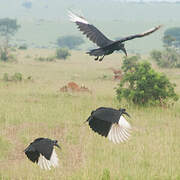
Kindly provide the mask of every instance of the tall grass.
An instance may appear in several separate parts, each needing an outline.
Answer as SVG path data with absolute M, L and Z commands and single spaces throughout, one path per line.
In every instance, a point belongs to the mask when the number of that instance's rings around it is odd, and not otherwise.
M 8 64 L 0 63 L 0 80 L 4 73 L 14 74 L 14 72 L 20 72 L 25 76 L 32 76 L 33 81 L 11 82 L 0 81 L 0 169 L 0 179 L 39 179 L 96 180 L 141 180 L 159 180 L 180 179 L 180 133 L 179 129 L 180 125 L 180 102 L 178 101 L 174 106 L 169 108 L 153 107 L 143 108 L 127 104 L 126 102 L 118 103 L 115 97 L 115 88 L 118 82 L 112 80 L 113 73 L 107 68 L 114 67 L 120 67 L 122 59 L 119 54 L 115 54 L 106 58 L 103 63 L 96 62 L 82 52 L 72 52 L 72 56 L 66 62 L 38 62 L 32 59 L 39 53 L 40 55 L 47 54 L 51 54 L 53 52 L 30 50 L 24 52 L 18 51 L 18 63 L 14 64 L 10 63 Z M 104 138 L 91 131 L 87 124 L 83 124 L 92 111 L 100 106 L 117 107 L 125 107 L 132 117 L 128 119 L 134 128 L 133 134 L 130 140 L 126 143 L 116 145 Z M 58 168 L 47 171 L 41 170 L 37 165 L 30 162 L 26 157 L 23 152 L 27 145 L 37 137 L 46 137 L 58 140 L 62 150 L 56 150 L 60 159 Z M 58 90 L 69 81 L 73 81 L 79 84 L 83 84 L 93 91 L 92 95 L 84 93 L 63 93 Z M 177 84 L 177 93 L 180 94 L 180 78 L 180 72 L 172 69 L 170 70 L 164 70 L 171 80 Z M 31 58 L 24 58 L 31 53 Z M 109 78 L 103 79 L 104 74 Z

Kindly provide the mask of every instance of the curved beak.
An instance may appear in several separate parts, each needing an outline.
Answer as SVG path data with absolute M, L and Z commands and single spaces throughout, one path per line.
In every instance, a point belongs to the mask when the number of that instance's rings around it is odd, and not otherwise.
M 123 46 L 121 49 L 124 53 L 127 57 L 127 53 L 125 48 Z
M 131 117 L 127 112 L 123 112 L 123 114 L 127 115 L 130 119 Z
M 60 149 L 62 148 L 57 144 L 54 145 Z

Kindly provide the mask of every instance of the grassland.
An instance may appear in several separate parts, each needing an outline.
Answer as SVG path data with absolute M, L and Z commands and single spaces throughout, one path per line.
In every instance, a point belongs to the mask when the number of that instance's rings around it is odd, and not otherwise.
M 152 107 L 144 108 L 131 105 L 125 102 L 118 103 L 115 96 L 115 88 L 119 82 L 113 80 L 113 74 L 109 67 L 120 68 L 122 60 L 122 57 L 118 54 L 114 54 L 108 57 L 101 63 L 97 62 L 82 52 L 72 52 L 72 56 L 66 61 L 48 62 L 41 62 L 35 61 L 35 58 L 41 56 L 51 56 L 54 52 L 50 50 L 31 49 L 24 51 L 16 51 L 17 62 L 11 63 L 0 63 L 0 79 L 2 79 L 4 73 L 14 74 L 16 72 L 22 73 L 24 79 L 31 75 L 33 80 L 25 80 L 22 82 L 8 82 L 0 81 L 0 179 L 6 180 L 11 179 L 24 180 L 28 179 L 43 180 L 49 179 L 68 180 L 108 180 L 108 174 L 111 180 L 180 180 L 180 100 L 171 108 Z M 133 134 L 130 140 L 126 143 L 116 145 L 106 139 L 99 136 L 91 131 L 87 124 L 83 124 L 91 112 L 99 106 L 107 106 L 116 108 L 124 106 L 132 117 L 130 121 L 134 128 Z M 57 152 L 60 160 L 58 168 L 47 171 L 41 170 L 37 165 L 30 162 L 25 156 L 23 151 L 27 145 L 37 137 L 47 137 L 58 140 L 62 150 Z M 79 84 L 83 84 L 92 90 L 93 94 L 83 93 L 63 93 L 58 90 L 69 81 L 73 81 Z M 162 70 L 155 67 L 158 71 L 162 71 L 169 77 L 171 81 L 177 83 L 176 92 L 180 95 L 180 71 L 176 69 L 166 69 Z

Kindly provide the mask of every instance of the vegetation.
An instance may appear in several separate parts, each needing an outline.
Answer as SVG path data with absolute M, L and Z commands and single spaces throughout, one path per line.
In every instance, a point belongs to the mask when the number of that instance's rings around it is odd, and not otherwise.
M 11 82 L 22 82 L 20 81 L 25 80 L 23 77 L 22 73 L 17 72 L 15 73 L 12 75 L 11 75 L 8 73 L 4 73 L 3 75 L 3 79 L 2 80 L 6 82 L 10 81 Z M 27 80 L 32 80 L 32 78 L 33 77 L 29 76 L 28 75 Z
M 25 50 L 28 48 L 26 44 L 23 44 L 19 46 L 18 49 Z
M 59 48 L 61 49 L 57 49 L 56 52 L 56 57 L 57 59 L 61 59 L 65 60 L 71 55 L 67 48 Z
M 158 104 L 163 105 L 167 103 L 167 100 L 171 99 L 175 101 L 179 100 L 177 95 L 174 91 L 175 84 L 170 83 L 170 82 L 166 76 L 153 70 L 149 62 L 140 62 L 142 63 L 137 62 L 137 58 L 135 56 L 129 58 L 125 57 L 124 59 L 122 68 L 124 73 L 123 78 L 119 85 L 119 86 L 116 91 L 118 100 L 120 101 L 124 98 L 130 102 L 132 102 L 135 104 L 141 105 L 150 104 Z
M 70 35 L 72 36 L 67 36 L 59 37 L 57 40 L 57 45 L 61 48 L 77 49 L 78 47 L 84 43 L 84 41 L 81 37 Z
M 166 48 L 166 49 L 162 51 L 154 50 L 150 53 L 151 58 L 155 60 L 158 66 L 164 68 L 180 68 L 180 53 L 178 52 L 173 48 Z
M 9 83 L 1 81 L 0 88 L 0 132 L 1 136 L 0 145 L 0 179 L 33 179 L 41 180 L 48 179 L 73 180 L 100 180 L 104 179 L 119 180 L 178 180 L 180 176 L 180 157 L 179 142 L 180 133 L 179 129 L 180 125 L 180 101 L 176 102 L 173 107 L 165 108 L 159 107 L 139 107 L 129 104 L 125 101 L 118 102 L 115 96 L 115 91 L 113 88 L 117 86 L 117 82 L 111 78 L 103 80 L 101 77 L 105 74 L 109 77 L 113 76 L 112 72 L 107 67 L 121 67 L 121 59 L 120 54 L 114 54 L 108 57 L 104 63 L 100 63 L 94 62 L 92 58 L 78 51 L 72 51 L 71 61 L 58 61 L 55 63 L 46 62 L 42 63 L 33 60 L 36 55 L 41 56 L 51 56 L 55 50 L 43 49 L 28 49 L 27 51 L 17 50 L 18 56 L 17 55 L 18 63 L 0 63 L 0 78 L 6 72 L 12 76 L 15 72 L 21 72 L 25 78 L 28 74 L 33 74 L 34 81 L 29 81 L 26 83 Z M 92 111 L 100 106 L 104 106 L 118 108 L 126 108 L 127 112 L 132 116 L 129 120 L 133 126 L 133 131 L 131 139 L 127 143 L 119 144 L 115 144 L 91 131 L 87 124 L 83 124 Z M 29 161 L 22 151 L 37 137 L 47 137 L 58 140 L 62 150 L 56 149 L 59 159 L 59 168 L 48 171 L 43 171 L 34 164 Z M 93 91 L 92 95 L 80 93 L 73 95 L 59 92 L 59 88 L 72 79 L 78 84 L 85 84 Z M 176 91 L 180 95 L 180 86 L 179 69 L 163 69 L 163 72 L 167 75 L 169 79 L 177 84 Z M 28 59 L 24 58 L 30 54 L 32 56 Z
M 175 27 L 167 29 L 164 33 L 163 41 L 164 45 L 169 47 L 173 46 L 179 48 L 180 48 L 180 27 Z
M 0 33 L 2 40 L 1 38 L 0 53 L 0 60 L 5 61 L 7 61 L 9 57 L 9 50 L 10 46 L 9 45 L 10 39 L 17 31 L 20 27 L 17 23 L 17 21 L 15 19 L 3 18 L 1 19 L 0 20 Z
M 49 61 L 50 62 L 55 60 L 55 57 L 51 56 L 47 57 L 40 57 L 36 58 L 36 60 L 41 61 Z

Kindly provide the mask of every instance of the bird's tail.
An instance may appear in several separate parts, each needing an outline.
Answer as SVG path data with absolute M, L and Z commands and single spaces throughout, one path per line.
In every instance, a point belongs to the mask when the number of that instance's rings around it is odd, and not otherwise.
M 91 56 L 103 56 L 104 54 L 104 52 L 102 48 L 97 48 L 99 49 L 93 49 L 86 53 L 89 54 Z

